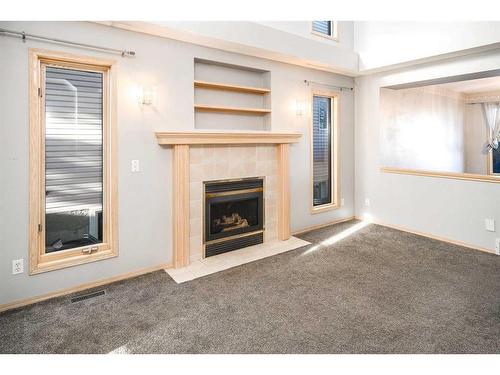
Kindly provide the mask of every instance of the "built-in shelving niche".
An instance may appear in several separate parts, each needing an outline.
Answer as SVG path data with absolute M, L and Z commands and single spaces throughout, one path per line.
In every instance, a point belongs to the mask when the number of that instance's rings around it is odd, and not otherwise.
M 271 105 L 270 72 L 263 70 L 202 59 L 194 59 L 194 93 L 195 129 L 244 130 L 271 130 Z

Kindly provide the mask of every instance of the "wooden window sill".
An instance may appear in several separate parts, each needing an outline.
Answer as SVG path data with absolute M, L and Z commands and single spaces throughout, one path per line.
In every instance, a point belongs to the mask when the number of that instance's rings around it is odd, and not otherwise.
M 328 204 L 326 204 L 318 206 L 313 206 L 311 209 L 311 213 L 314 214 L 321 213 L 333 210 L 340 208 L 339 204 L 330 203 Z
M 441 172 L 432 171 L 426 170 L 418 170 L 398 168 L 387 167 L 383 167 L 379 170 L 384 173 L 404 174 L 409 175 L 442 178 L 453 179 L 473 181 L 495 183 L 500 183 L 500 175 L 485 175 L 465 173 Z
M 107 249 L 103 249 L 91 254 L 85 254 L 83 253 L 69 257 L 61 257 L 60 254 L 53 253 L 43 255 L 40 260 L 33 269 L 30 270 L 30 275 L 34 275 L 42 273 L 61 269 L 74 266 L 93 262 L 112 258 L 118 256 L 118 250 L 109 248 Z

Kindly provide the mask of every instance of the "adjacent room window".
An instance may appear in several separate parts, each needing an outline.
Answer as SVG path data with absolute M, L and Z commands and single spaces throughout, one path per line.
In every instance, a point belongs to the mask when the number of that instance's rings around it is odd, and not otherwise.
M 30 55 L 31 77 L 31 105 L 30 138 L 31 176 L 30 180 L 31 204 L 30 271 L 36 273 L 109 257 L 117 255 L 116 210 L 116 188 L 114 160 L 115 148 L 114 114 L 111 109 L 115 99 L 111 83 L 114 62 L 57 53 L 32 50 Z
M 500 174 L 500 147 L 495 150 L 494 148 L 491 152 L 491 167 L 492 165 L 491 172 L 493 174 Z
M 311 31 L 312 33 L 320 36 L 327 37 L 332 39 L 336 39 L 338 38 L 337 33 L 337 22 L 335 21 L 312 21 L 311 27 Z
M 335 208 L 338 206 L 338 177 L 337 173 L 338 169 L 337 165 L 338 143 L 338 96 L 333 93 L 320 93 L 316 92 L 313 94 L 312 135 L 312 191 L 313 195 L 312 200 L 313 211 L 319 211 L 324 209 Z

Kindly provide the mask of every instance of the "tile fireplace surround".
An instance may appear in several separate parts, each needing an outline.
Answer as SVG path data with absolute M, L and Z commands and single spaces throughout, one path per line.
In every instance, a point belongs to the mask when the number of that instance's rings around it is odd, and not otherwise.
M 185 268 L 192 262 L 200 262 L 203 257 L 203 183 L 207 181 L 255 177 L 264 177 L 265 225 L 264 244 L 256 246 L 263 246 L 270 242 L 285 241 L 290 238 L 289 199 L 289 144 L 299 142 L 301 133 L 249 132 L 210 132 L 194 131 L 192 132 L 160 132 L 155 135 L 160 146 L 173 147 L 173 268 Z

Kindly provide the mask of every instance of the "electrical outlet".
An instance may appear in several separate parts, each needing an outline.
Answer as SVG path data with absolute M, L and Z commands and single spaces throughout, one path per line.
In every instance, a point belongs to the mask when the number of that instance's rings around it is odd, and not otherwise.
M 140 167 L 139 160 L 131 160 L 131 172 L 140 172 Z
M 486 230 L 491 232 L 495 232 L 495 221 L 494 219 L 486 218 L 485 221 L 485 226 Z
M 368 207 L 370 206 L 370 199 L 369 198 L 365 198 L 365 206 Z
M 12 274 L 19 274 L 24 272 L 24 261 L 23 259 L 19 259 L 17 260 L 13 260 L 12 263 Z
M 342 208 L 345 204 L 345 202 L 344 198 L 341 198 L 341 201 L 340 204 Z
M 500 238 L 496 238 L 495 243 L 495 253 L 498 255 L 500 255 Z

